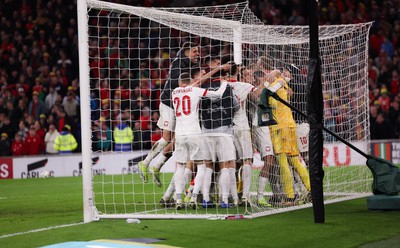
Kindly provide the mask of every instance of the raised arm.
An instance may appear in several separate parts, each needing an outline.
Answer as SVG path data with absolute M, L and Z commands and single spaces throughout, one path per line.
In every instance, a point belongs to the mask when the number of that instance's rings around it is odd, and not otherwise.
M 251 97 L 258 98 L 264 88 L 266 88 L 264 81 L 263 83 L 262 81 L 254 91 L 250 93 L 251 95 Z
M 192 85 L 196 87 L 200 86 L 200 85 L 209 80 L 212 76 L 221 71 L 225 70 L 225 71 L 230 69 L 230 65 L 229 64 L 225 64 L 215 68 L 206 74 L 202 76 L 197 80 L 194 81 Z

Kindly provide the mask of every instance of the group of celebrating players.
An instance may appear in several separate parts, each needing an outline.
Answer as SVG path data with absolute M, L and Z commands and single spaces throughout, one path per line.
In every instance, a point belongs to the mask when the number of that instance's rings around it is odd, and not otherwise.
M 217 195 L 219 207 L 226 208 L 242 204 L 247 206 L 251 204 L 268 207 L 275 205 L 291 206 L 309 197 L 310 187 L 309 175 L 305 164 L 301 162 L 299 150 L 296 125 L 290 108 L 269 95 L 273 94 L 287 102 L 292 92 L 287 83 L 291 80 L 290 70 L 270 70 L 267 59 L 262 57 L 249 69 L 231 62 L 221 65 L 220 59 L 211 57 L 205 59 L 203 65 L 207 64 L 208 73 L 200 66 L 198 45 L 187 41 L 183 46 L 171 64 L 168 79 L 161 94 L 160 117 L 157 124 L 163 131 L 163 137 L 156 142 L 145 159 L 139 163 L 139 172 L 143 181 L 147 182 L 149 173 L 153 175 L 154 182 L 161 187 L 159 172 L 162 166 L 173 154 L 176 161 L 176 170 L 166 191 L 160 202 L 163 207 L 173 206 L 181 210 L 185 204 L 197 209 L 200 191 L 202 195 L 201 204 L 203 208 L 215 207 L 213 195 Z M 256 201 L 251 201 L 250 188 L 252 177 L 252 166 L 253 154 L 256 149 L 259 153 L 264 163 L 259 175 Z M 258 109 L 261 99 L 265 99 L 272 112 L 264 114 Z M 268 180 L 272 191 L 272 196 L 267 200 L 263 196 Z M 274 125 L 262 125 L 263 118 L 274 118 Z M 294 187 L 295 177 L 303 190 L 298 194 Z M 186 194 L 185 200 L 182 199 L 187 185 L 192 179 L 192 184 Z M 161 153 L 157 163 L 149 168 L 150 162 Z M 238 194 L 238 178 L 242 183 Z

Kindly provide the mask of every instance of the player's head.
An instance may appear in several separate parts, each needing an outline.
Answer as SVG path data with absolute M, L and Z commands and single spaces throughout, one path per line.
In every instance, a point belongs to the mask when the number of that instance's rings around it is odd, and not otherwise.
M 276 78 L 280 77 L 282 74 L 280 70 L 276 69 L 273 70 L 269 72 L 269 73 L 271 77 L 275 79 Z
M 253 83 L 254 82 L 254 78 L 252 74 L 251 75 L 251 71 L 244 66 L 240 66 L 238 69 L 237 80 L 241 82 Z
M 198 80 L 205 74 L 205 70 L 200 67 L 193 67 L 195 68 L 191 68 L 190 73 L 190 77 L 191 75 L 192 80 Z
M 233 77 L 235 77 L 236 79 L 238 72 L 238 66 L 234 61 L 230 61 L 226 63 L 230 65 L 230 68 L 227 72 L 228 76 Z
M 258 70 L 253 73 L 255 83 L 258 84 L 259 84 L 265 81 L 265 80 L 267 76 L 267 75 L 264 71 L 260 70 Z
M 286 77 L 284 78 L 292 79 L 292 74 L 290 69 L 286 68 L 284 68 L 282 72 L 282 76 Z
M 191 61 L 191 62 L 195 64 L 198 63 L 200 54 L 198 46 L 198 44 L 193 42 L 185 42 L 182 46 L 181 50 L 181 54 L 182 52 L 186 58 L 187 56 Z
M 204 65 L 208 67 L 212 70 L 212 69 L 216 68 L 221 65 L 221 61 L 219 57 L 217 56 L 207 55 L 209 56 L 204 57 L 203 62 Z
M 180 87 L 184 87 L 190 84 L 191 81 L 191 77 L 189 73 L 185 72 L 186 73 L 182 73 L 179 78 L 179 85 Z
M 271 69 L 273 64 L 271 59 L 265 56 L 260 56 L 262 57 L 259 57 L 257 61 L 257 66 L 260 68 L 258 69 L 265 70 L 269 70 Z

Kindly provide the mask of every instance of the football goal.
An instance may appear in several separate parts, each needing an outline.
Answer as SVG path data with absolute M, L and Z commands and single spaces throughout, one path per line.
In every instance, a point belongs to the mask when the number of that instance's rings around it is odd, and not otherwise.
M 234 202 L 227 208 L 219 206 L 218 163 L 214 163 L 211 194 L 213 204 L 203 209 L 200 190 L 198 205 L 193 207 L 185 204 L 182 209 L 176 209 L 174 202 L 168 195 L 173 193 L 174 188 L 169 187 L 175 171 L 175 156 L 161 158 L 162 152 L 152 160 L 149 166 L 149 178 L 146 183 L 140 178 L 138 163 L 143 160 L 162 135 L 162 130 L 156 125 L 160 115 L 160 95 L 168 79 L 170 66 L 175 59 L 187 56 L 181 48 L 185 42 L 195 43 L 198 49 L 196 66 L 206 71 L 232 60 L 238 65 L 237 81 L 259 86 L 259 81 L 272 70 L 278 69 L 287 82 L 286 93 L 291 104 L 306 113 L 307 68 L 309 57 L 309 26 L 282 26 L 266 25 L 253 14 L 246 2 L 217 6 L 181 8 L 151 8 L 130 6 L 94 0 L 78 1 L 79 52 L 82 119 L 82 143 L 85 222 L 103 218 L 149 218 L 170 219 L 223 218 L 234 215 L 252 218 L 311 206 L 308 196 L 306 179 L 290 165 L 290 183 L 282 179 L 277 157 L 267 176 L 263 174 L 265 151 L 262 145 L 266 135 L 259 129 L 256 115 L 259 99 L 250 93 L 245 99 L 237 99 L 242 106 L 246 105 L 246 114 L 251 133 L 253 157 L 249 168 L 238 156 L 236 162 L 237 193 L 242 196 L 244 190 L 249 192 L 245 203 Z M 369 153 L 369 114 L 367 70 L 369 22 L 349 25 L 319 26 L 319 41 L 324 102 L 324 120 L 325 126 L 364 152 Z M 330 135 L 324 134 L 324 202 L 329 203 L 365 196 L 371 193 L 371 173 L 365 165 L 365 158 L 359 155 Z M 309 128 L 305 119 L 293 112 L 298 131 L 296 141 L 300 154 L 290 159 L 298 159 L 303 167 L 307 168 L 308 134 Z M 167 159 L 161 168 L 159 175 L 160 183 L 154 182 L 150 169 L 159 163 L 161 159 Z M 188 182 L 182 199 L 190 196 L 192 188 Z M 288 186 L 294 195 L 293 201 L 286 201 Z M 244 173 L 250 173 L 250 180 L 243 178 Z M 188 178 L 195 178 L 195 168 Z M 218 78 L 220 74 L 215 74 L 210 80 Z

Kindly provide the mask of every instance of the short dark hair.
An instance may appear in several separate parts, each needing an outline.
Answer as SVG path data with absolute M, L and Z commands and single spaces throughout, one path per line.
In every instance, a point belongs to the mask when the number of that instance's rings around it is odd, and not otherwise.
M 242 66 L 241 68 L 240 66 L 239 73 L 237 75 L 237 80 L 240 81 L 243 76 L 243 71 L 247 69 L 246 67 Z
M 220 59 L 220 57 L 216 55 L 208 55 L 204 57 L 202 62 L 204 65 L 208 65 L 210 63 L 214 60 Z
M 264 71 L 258 70 L 254 72 L 253 75 L 256 82 L 259 82 L 260 78 L 267 76 L 266 75 L 266 73 Z
M 190 74 L 191 78 L 195 78 L 196 75 L 200 73 L 201 73 L 202 68 L 200 67 L 194 67 L 190 69 Z
M 272 64 L 272 59 L 267 57 L 268 56 L 262 56 L 258 58 L 258 62 L 259 61 L 261 65 L 258 65 L 262 67 L 262 69 L 269 69 L 271 68 L 273 63 Z
M 191 77 L 189 73 L 185 72 L 186 73 L 182 73 L 179 78 L 179 81 L 183 82 L 181 83 L 189 84 L 191 81 Z
M 182 45 L 181 50 L 181 52 L 185 53 L 188 50 L 194 47 L 198 47 L 198 44 L 194 42 L 186 42 Z
M 230 61 L 226 63 L 230 65 L 230 69 L 229 70 L 224 72 L 225 74 L 229 74 L 229 76 L 233 76 L 237 74 L 238 70 L 238 68 L 237 64 L 233 61 Z

